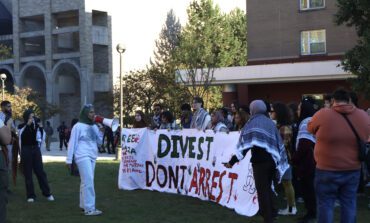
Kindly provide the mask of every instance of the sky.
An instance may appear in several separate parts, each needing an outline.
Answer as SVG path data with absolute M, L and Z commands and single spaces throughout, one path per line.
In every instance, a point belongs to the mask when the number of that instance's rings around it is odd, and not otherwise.
M 123 69 L 125 73 L 131 70 L 144 69 L 149 62 L 155 48 L 155 41 L 158 37 L 162 27 L 165 22 L 167 13 L 169 10 L 173 9 L 177 18 L 178 16 L 183 27 L 187 20 L 186 9 L 191 1 L 189 0 L 129 0 L 103 0 L 89 0 L 95 8 L 99 7 L 106 10 L 111 13 L 112 19 L 113 76 L 118 78 L 119 72 L 119 55 L 115 49 L 117 44 L 122 42 L 126 47 L 126 51 L 123 55 Z M 228 12 L 237 7 L 242 8 L 245 12 L 246 6 L 246 0 L 212 0 L 220 6 L 221 11 Z

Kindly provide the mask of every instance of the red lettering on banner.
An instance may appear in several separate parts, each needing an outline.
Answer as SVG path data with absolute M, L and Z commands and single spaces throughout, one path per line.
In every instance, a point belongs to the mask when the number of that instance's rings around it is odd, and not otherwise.
M 217 186 L 217 182 L 215 182 L 215 179 L 219 177 L 220 173 L 219 171 L 214 171 L 212 178 L 211 186 L 209 194 L 209 199 L 213 201 L 215 201 L 215 198 L 213 194 L 212 195 L 213 188 L 216 188 Z
M 198 191 L 198 182 L 197 173 L 196 166 L 193 171 L 193 176 L 189 190 L 190 193 L 193 187 L 195 187 L 195 192 L 197 195 Z
M 206 193 L 205 188 L 206 190 L 204 183 L 205 174 L 205 170 L 202 166 L 200 169 L 199 187 L 199 191 L 198 195 L 200 195 L 201 191 L 203 192 L 203 196 L 206 196 Z
M 239 176 L 235 173 L 229 173 L 228 177 L 231 179 L 230 190 L 229 197 L 227 203 L 229 203 L 232 192 L 234 180 L 236 180 L 238 177 Z
M 219 203 L 219 202 L 222 197 L 223 191 L 222 182 L 222 178 L 226 175 L 226 171 L 223 171 L 220 176 L 219 181 L 219 188 L 220 190 L 219 195 L 216 200 L 217 203 Z

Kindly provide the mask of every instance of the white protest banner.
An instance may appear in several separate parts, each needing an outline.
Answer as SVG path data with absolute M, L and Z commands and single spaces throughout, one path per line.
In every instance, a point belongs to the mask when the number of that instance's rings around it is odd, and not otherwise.
M 241 215 L 252 216 L 256 214 L 258 210 L 258 206 L 257 193 L 255 187 L 252 168 L 250 161 L 250 152 L 245 158 L 230 169 L 225 168 L 222 163 L 227 162 L 235 152 L 236 145 L 239 138 L 239 132 L 221 133 L 215 133 L 211 131 L 204 132 L 192 129 L 188 129 L 175 131 L 161 130 L 154 131 L 145 128 L 141 129 L 122 129 L 122 157 L 119 172 L 119 188 L 126 190 L 140 189 L 153 190 L 190 196 L 219 203 L 221 205 L 233 209 Z

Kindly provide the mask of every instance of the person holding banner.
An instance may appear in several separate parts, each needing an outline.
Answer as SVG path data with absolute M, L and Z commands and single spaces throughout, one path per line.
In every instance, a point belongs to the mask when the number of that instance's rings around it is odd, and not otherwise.
M 265 115 L 267 110 L 265 103 L 261 100 L 255 100 L 250 105 L 251 117 L 242 130 L 238 143 L 236 155 L 233 156 L 228 163 L 224 163 L 225 167 L 230 168 L 240 160 L 244 158 L 247 152 L 251 149 L 251 160 L 255 184 L 257 191 L 260 213 L 263 217 L 265 223 L 273 223 L 277 215 L 277 211 L 273 204 L 273 196 L 272 185 L 274 180 L 281 181 L 281 178 L 289 166 L 285 149 L 280 134 L 273 121 Z
M 80 208 L 83 209 L 86 216 L 92 216 L 101 215 L 102 211 L 96 209 L 95 204 L 94 175 L 96 161 L 98 154 L 98 145 L 102 145 L 103 134 L 104 128 L 99 128 L 94 122 L 95 113 L 93 105 L 89 104 L 83 107 L 80 113 L 79 122 L 75 124 L 71 132 L 71 135 L 68 147 L 68 153 L 66 161 L 69 168 L 71 168 L 73 158 L 78 167 L 81 181 L 80 188 Z
M 229 130 L 225 124 L 223 123 L 224 119 L 222 112 L 219 110 L 212 112 L 211 117 L 211 122 L 207 129 L 210 129 L 214 131 L 215 132 L 229 132 Z
M 200 97 L 195 97 L 193 101 L 193 103 L 192 107 L 194 111 L 194 112 L 190 126 L 191 129 L 205 130 L 208 126 L 211 121 L 211 118 L 209 114 L 203 107 L 204 103 L 202 98 Z

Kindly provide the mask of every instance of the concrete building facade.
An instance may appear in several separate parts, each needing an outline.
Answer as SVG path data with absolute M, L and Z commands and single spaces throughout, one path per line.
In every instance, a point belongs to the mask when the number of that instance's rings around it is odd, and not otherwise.
M 101 11 L 84 0 L 0 0 L 0 5 L 7 10 L 12 17 L 11 29 L 0 35 L 0 43 L 13 48 L 13 57 L 0 61 L 0 73 L 7 74 L 6 85 L 7 91 L 14 91 L 14 85 L 21 87 L 30 87 L 49 103 L 56 105 L 60 108 L 61 113 L 52 119 L 54 126 L 61 121 L 70 122 L 72 118 L 78 117 L 81 106 L 86 103 L 94 104 L 98 114 L 107 115 L 112 114 L 112 51 L 111 18 L 108 11 Z

